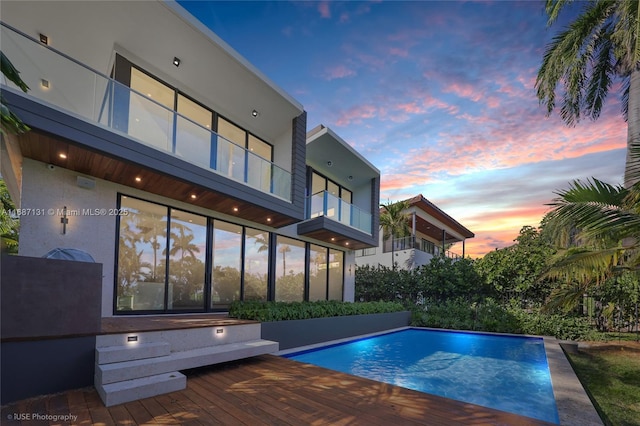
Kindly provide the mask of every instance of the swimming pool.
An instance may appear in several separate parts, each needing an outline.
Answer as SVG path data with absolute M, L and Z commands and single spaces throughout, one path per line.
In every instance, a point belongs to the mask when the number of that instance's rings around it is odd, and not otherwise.
M 559 424 L 559 419 L 542 337 L 501 336 L 489 334 L 419 329 L 407 329 L 395 332 L 290 354 L 284 356 L 291 359 L 403 387 Z

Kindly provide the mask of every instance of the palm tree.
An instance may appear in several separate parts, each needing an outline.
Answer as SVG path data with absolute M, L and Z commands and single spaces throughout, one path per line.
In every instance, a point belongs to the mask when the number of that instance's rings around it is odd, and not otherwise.
M 408 224 L 409 216 L 406 210 L 410 207 L 408 202 L 406 200 L 393 203 L 381 204 L 380 206 L 383 210 L 380 214 L 380 226 L 383 232 L 383 242 L 391 238 L 392 268 L 395 269 L 395 252 L 394 248 L 395 244 L 395 238 L 399 237 L 403 237 L 409 234 L 409 226 Z
M 23 123 L 21 119 L 11 111 L 4 102 L 0 93 L 0 113 L 1 119 L 0 134 L 4 134 L 5 130 L 11 133 L 16 134 L 23 133 L 29 131 L 30 129 L 27 125 Z M 20 78 L 18 70 L 13 65 L 9 59 L 0 50 L 0 69 L 3 75 L 10 81 L 17 85 L 25 94 L 29 89 L 26 83 Z
M 638 274 L 640 270 L 640 192 L 640 185 L 636 185 L 631 188 L 611 185 L 595 179 L 584 183 L 575 180 L 569 189 L 557 192 L 558 197 L 552 202 L 553 209 L 545 219 L 545 232 L 555 237 L 555 244 L 562 248 L 551 268 L 546 275 L 552 278 L 565 279 L 569 284 L 552 291 L 551 306 L 574 306 L 583 294 L 604 282 L 607 278 L 616 277 L 626 272 Z
M 624 185 L 627 189 L 640 180 L 640 19 L 639 2 L 635 0 L 592 0 L 585 4 L 583 13 L 565 30 L 554 37 L 552 42 L 547 46 L 535 85 L 540 102 L 546 106 L 548 116 L 556 107 L 556 87 L 561 82 L 564 90 L 561 107 L 561 118 L 570 126 L 575 126 L 584 115 L 594 120 L 599 117 L 606 97 L 616 78 L 621 80 L 622 113 L 628 124 L 627 145 Z M 546 11 L 549 17 L 547 25 L 552 25 L 557 19 L 560 11 L 573 0 L 546 0 Z
M 286 274 L 286 253 L 291 251 L 291 249 L 289 245 L 283 244 L 278 250 L 281 254 L 282 252 L 283 270 L 283 278 Z

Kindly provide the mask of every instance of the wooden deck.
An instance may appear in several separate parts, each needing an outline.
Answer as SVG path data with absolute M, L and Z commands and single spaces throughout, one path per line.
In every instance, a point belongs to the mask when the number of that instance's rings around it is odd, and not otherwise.
M 270 355 L 188 371 L 187 389 L 169 394 L 106 408 L 94 389 L 83 389 L 19 402 L 2 408 L 2 425 L 252 425 L 467 425 L 549 425 L 544 422 L 377 382 Z M 76 421 L 26 421 L 7 420 L 20 413 L 77 416 Z
M 257 321 L 241 320 L 230 318 L 225 314 L 204 313 L 202 314 L 184 314 L 151 316 L 147 315 L 135 316 L 119 316 L 102 318 L 101 329 L 101 333 L 106 334 L 167 330 L 176 329 L 182 329 L 204 327 L 226 326 L 244 324 L 255 323 Z

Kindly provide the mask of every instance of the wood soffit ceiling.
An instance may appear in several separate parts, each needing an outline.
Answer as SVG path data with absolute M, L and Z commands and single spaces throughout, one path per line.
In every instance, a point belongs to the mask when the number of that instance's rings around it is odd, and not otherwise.
M 110 157 L 78 146 L 65 140 L 32 129 L 30 132 L 19 136 L 20 149 L 24 157 L 32 159 L 94 177 L 187 203 L 275 228 L 284 226 L 297 222 L 295 218 L 238 199 L 232 198 L 225 194 L 197 186 L 170 176 L 123 160 Z M 67 158 L 60 158 L 61 153 L 65 154 Z

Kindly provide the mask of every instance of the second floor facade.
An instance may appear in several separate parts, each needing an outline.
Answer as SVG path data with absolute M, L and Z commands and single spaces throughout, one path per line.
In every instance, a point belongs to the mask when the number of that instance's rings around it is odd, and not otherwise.
M 457 259 L 465 257 L 465 240 L 475 237 L 474 233 L 469 230 L 422 195 L 418 195 L 407 200 L 408 207 L 403 213 L 406 218 L 409 231 L 409 235 L 392 238 L 384 239 L 381 231 L 379 238 L 379 243 L 377 247 L 361 249 L 356 252 L 356 265 L 380 265 L 391 267 L 394 263 L 399 267 L 405 269 L 412 269 L 429 263 L 432 258 L 438 256 L 443 256 Z

